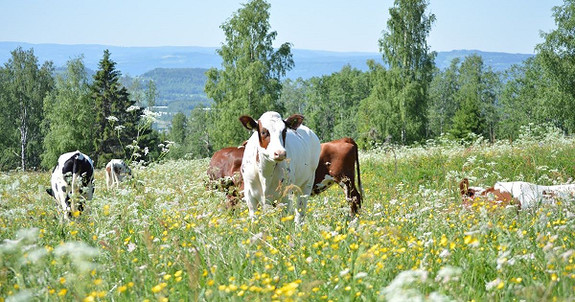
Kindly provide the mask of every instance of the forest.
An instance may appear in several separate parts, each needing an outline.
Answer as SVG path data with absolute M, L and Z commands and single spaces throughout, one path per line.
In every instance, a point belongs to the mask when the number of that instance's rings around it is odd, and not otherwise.
M 125 78 L 115 67 L 112 53 L 105 51 L 96 73 L 89 75 L 81 57 L 70 59 L 65 70 L 56 72 L 52 62 L 39 62 L 32 49 L 16 48 L 0 70 L 0 170 L 50 169 L 59 154 L 78 149 L 93 155 L 98 166 L 115 157 L 143 163 L 166 158 L 204 158 L 223 147 L 241 144 L 250 135 L 237 120 L 240 115 L 248 114 L 256 117 L 272 109 L 286 115 L 299 112 L 305 116 L 305 124 L 315 131 L 323 142 L 352 136 L 363 150 L 395 145 L 422 145 L 439 140 L 452 140 L 464 145 L 481 138 L 489 141 L 518 139 L 525 128 L 542 129 L 552 127 L 570 136 L 575 129 L 575 41 L 575 1 L 566 0 L 551 11 L 557 28 L 542 34 L 542 42 L 536 46 L 534 56 L 504 71 L 492 70 L 479 55 L 453 59 L 447 68 L 439 69 L 434 62 L 436 55 L 426 43 L 437 17 L 427 11 L 428 0 L 396 0 L 390 11 L 390 18 L 378 41 L 383 63 L 368 61 L 369 70 L 363 71 L 347 66 L 333 74 L 307 79 L 286 79 L 286 73 L 294 67 L 291 44 L 286 42 L 275 48 L 271 45 L 278 34 L 269 25 L 269 3 L 263 0 L 251 0 L 221 25 L 227 39 L 217 51 L 222 59 L 221 67 L 204 70 L 207 80 L 204 87 L 197 87 L 202 74 L 180 77 L 179 81 L 189 83 L 188 96 L 197 97 L 197 106 L 192 110 L 183 106 L 174 117 L 169 132 L 159 132 L 150 127 L 160 114 L 152 109 L 160 98 L 156 86 L 165 72 L 179 72 L 157 69 L 138 79 Z M 203 98 L 201 88 L 208 98 Z

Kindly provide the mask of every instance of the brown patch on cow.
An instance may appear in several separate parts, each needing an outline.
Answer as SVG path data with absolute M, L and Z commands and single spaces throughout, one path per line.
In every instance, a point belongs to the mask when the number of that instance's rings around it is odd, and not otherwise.
M 324 186 L 319 186 L 327 176 L 331 176 L 335 182 L 339 184 L 346 193 L 346 198 L 350 206 L 350 210 L 352 215 L 358 214 L 362 203 L 360 169 L 358 155 L 358 147 L 354 140 L 348 137 L 321 144 L 321 150 L 319 163 L 316 169 L 314 184 L 312 195 L 318 194 L 328 189 L 331 184 Z M 356 170 L 359 190 L 355 185 L 355 177 Z
M 210 183 L 209 187 L 223 191 L 226 193 L 227 204 L 228 208 L 236 205 L 239 199 L 241 199 L 240 193 L 243 189 L 243 183 L 241 175 L 241 165 L 245 147 L 228 147 L 215 152 L 210 161 L 207 173 Z
M 298 114 L 294 114 L 292 115 L 283 121 L 288 129 L 289 128 L 293 130 L 296 130 L 303 122 L 304 118 L 302 115 Z
M 108 166 L 107 165 L 106 170 L 109 174 L 111 171 L 111 170 L 110 166 Z
M 462 201 L 463 205 L 467 207 L 471 207 L 475 204 L 479 202 L 484 202 L 489 205 L 492 209 L 499 207 L 506 207 L 510 205 L 516 205 L 520 209 L 521 205 L 519 200 L 515 199 L 509 192 L 505 191 L 501 191 L 492 187 L 490 187 L 477 194 L 477 191 L 472 188 L 469 188 L 469 181 L 466 177 L 459 183 L 460 193 L 462 197 Z
M 270 137 L 269 130 L 261 126 L 261 123 L 258 122 L 258 133 L 259 143 L 262 148 L 266 149 L 268 146 L 270 142 Z

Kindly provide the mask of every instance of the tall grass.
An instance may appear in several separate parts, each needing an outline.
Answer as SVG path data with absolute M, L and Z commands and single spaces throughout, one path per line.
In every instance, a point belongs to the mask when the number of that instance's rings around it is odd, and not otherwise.
M 365 199 L 359 219 L 351 220 L 342 190 L 334 188 L 310 200 L 304 226 L 295 226 L 292 217 L 273 207 L 260 212 L 256 221 L 248 220 L 247 207 L 241 203 L 235 211 L 226 210 L 224 193 L 205 190 L 207 160 L 171 161 L 138 168 L 133 179 L 122 184 L 118 190 L 105 190 L 103 171 L 97 171 L 95 196 L 83 214 L 69 221 L 62 222 L 55 201 L 43 191 L 49 184 L 49 173 L 3 173 L 0 177 L 0 300 L 159 301 L 230 300 L 310 300 L 357 301 L 422 299 L 443 301 L 526 300 L 570 300 L 575 287 L 574 203 L 571 199 L 529 211 L 493 208 L 477 203 L 471 209 L 461 208 L 457 184 L 462 177 L 468 177 L 475 186 L 489 185 L 502 180 L 523 180 L 545 184 L 572 182 L 575 171 L 575 140 L 553 133 L 542 136 L 525 135 L 520 141 L 488 144 L 480 140 L 465 146 L 442 140 L 428 142 L 425 147 L 385 148 L 360 154 Z

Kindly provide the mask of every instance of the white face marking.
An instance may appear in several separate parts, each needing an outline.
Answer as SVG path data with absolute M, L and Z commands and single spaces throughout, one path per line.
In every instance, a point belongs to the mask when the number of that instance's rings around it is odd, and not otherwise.
M 260 129 L 265 129 L 269 134 L 269 143 L 265 149 L 260 147 L 260 152 L 266 160 L 273 160 L 280 161 L 284 160 L 286 156 L 286 152 L 284 144 L 282 137 L 282 133 L 285 128 L 285 123 L 279 114 L 275 112 L 266 112 L 260 117 L 259 121 L 260 125 Z

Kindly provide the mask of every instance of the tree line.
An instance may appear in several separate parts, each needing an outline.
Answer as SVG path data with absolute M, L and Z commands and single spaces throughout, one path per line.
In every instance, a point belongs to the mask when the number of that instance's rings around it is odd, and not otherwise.
M 120 73 L 106 50 L 94 77 L 89 80 L 81 57 L 69 61 L 65 72 L 56 74 L 50 61 L 40 66 L 32 50 L 15 49 L 11 58 L 0 70 L 0 124 L 3 130 L 0 134 L 0 169 L 52 167 L 59 153 L 79 149 L 94 156 L 98 166 L 102 166 L 112 157 L 151 161 L 165 156 L 166 144 L 172 145 L 168 154 L 171 158 L 203 158 L 223 147 L 239 145 L 250 136 L 238 121 L 238 116 L 248 114 L 256 118 L 266 111 L 277 111 L 286 116 L 293 113 L 303 113 L 307 125 L 313 129 L 324 142 L 346 136 L 354 138 L 362 148 L 374 148 L 386 143 L 401 144 L 421 143 L 440 136 L 465 142 L 480 136 L 490 140 L 517 138 L 522 127 L 533 125 L 551 125 L 570 135 L 575 129 L 575 44 L 572 38 L 575 32 L 575 0 L 567 0 L 552 10 L 557 29 L 542 34 L 543 42 L 536 47 L 534 56 L 504 72 L 494 72 L 477 54 L 453 60 L 448 68 L 440 71 L 434 64 L 435 54 L 426 42 L 436 18 L 427 12 L 428 0 L 394 0 L 386 28 L 378 41 L 383 63 L 368 61 L 369 70 L 364 72 L 347 66 L 333 74 L 309 79 L 285 80 L 285 75 L 294 65 L 290 42 L 276 48 L 272 45 L 277 35 L 269 25 L 270 4 L 263 0 L 250 0 L 221 25 L 226 40 L 217 51 L 222 58 L 221 68 L 211 68 L 206 72 L 207 80 L 204 90 L 213 103 L 210 107 L 197 106 L 189 115 L 181 113 L 175 115 L 169 133 L 158 133 L 150 128 L 154 113 L 143 108 L 155 104 L 157 95 L 153 81 L 144 86 L 121 84 Z
M 120 83 L 121 74 L 115 67 L 115 62 L 111 60 L 109 51 L 105 50 L 97 73 L 90 79 L 81 57 L 69 60 L 65 71 L 56 74 L 52 62 L 47 62 L 40 66 L 32 48 L 28 50 L 18 48 L 11 52 L 11 58 L 0 69 L 0 124 L 2 128 L 0 135 L 0 169 L 9 170 L 18 168 L 22 170 L 39 169 L 50 169 L 55 165 L 60 154 L 71 151 L 78 150 L 90 155 L 98 167 L 103 167 L 111 158 L 118 158 L 149 161 L 162 155 L 162 151 L 151 147 L 159 144 L 161 135 L 150 128 L 154 115 L 138 104 L 125 86 Z M 154 95 L 148 95 L 148 102 L 153 102 Z
M 504 72 L 495 72 L 477 55 L 453 59 L 448 68 L 440 70 L 434 65 L 435 54 L 425 42 L 436 19 L 433 14 L 427 13 L 428 0 L 395 0 L 385 29 L 379 41 L 383 64 L 372 61 L 367 62 L 369 69 L 365 72 L 346 66 L 339 72 L 309 79 L 280 80 L 293 65 L 289 42 L 274 50 L 271 44 L 277 33 L 269 29 L 269 4 L 262 0 L 252 0 L 246 4 L 221 26 L 226 34 L 226 42 L 219 51 L 223 61 L 220 69 L 209 69 L 205 91 L 214 101 L 212 108 L 197 108 L 189 117 L 179 113 L 172 125 L 171 136 L 178 146 L 175 156 L 203 157 L 222 147 L 239 145 L 250 136 L 236 120 L 241 114 L 249 114 L 257 118 L 265 111 L 274 110 L 285 116 L 298 112 L 305 116 L 305 123 L 315 131 L 323 142 L 347 136 L 354 138 L 362 148 L 373 148 L 386 143 L 399 144 L 421 143 L 440 136 L 465 143 L 480 136 L 489 140 L 518 138 L 522 128 L 532 125 L 554 126 L 569 136 L 575 129 L 575 55 L 575 44 L 572 38 L 575 34 L 575 1 L 568 0 L 553 9 L 556 28 L 550 32 L 542 34 L 543 42 L 536 47 L 534 56 Z

